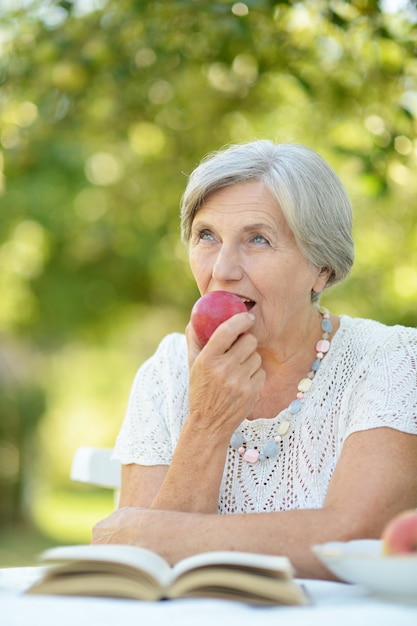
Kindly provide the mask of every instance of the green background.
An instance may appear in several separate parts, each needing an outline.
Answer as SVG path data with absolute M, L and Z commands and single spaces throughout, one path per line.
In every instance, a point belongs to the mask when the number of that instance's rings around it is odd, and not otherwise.
M 390 324 L 417 325 L 417 13 L 413 2 L 336 1 L 277 2 L 249 0 L 242 2 L 104 0 L 52 1 L 7 0 L 0 12 L 0 565 L 27 561 L 41 544 L 89 541 L 91 525 L 113 508 L 112 494 L 69 482 L 71 458 L 79 445 L 111 446 L 121 423 L 135 370 L 168 331 L 183 330 L 197 293 L 188 271 L 186 251 L 179 238 L 179 202 L 189 173 L 205 153 L 227 144 L 259 138 L 305 143 L 318 151 L 337 170 L 352 198 L 357 259 L 349 280 L 327 293 L 321 302 L 335 313 L 372 317 Z

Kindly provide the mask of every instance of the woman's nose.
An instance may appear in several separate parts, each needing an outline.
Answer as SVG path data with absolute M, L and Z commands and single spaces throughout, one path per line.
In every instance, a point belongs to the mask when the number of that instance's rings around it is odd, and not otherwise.
M 241 279 L 243 275 L 243 269 L 239 259 L 239 255 L 237 250 L 222 246 L 216 257 L 212 271 L 212 275 L 215 281 L 219 283 L 226 283 L 230 281 L 236 281 Z

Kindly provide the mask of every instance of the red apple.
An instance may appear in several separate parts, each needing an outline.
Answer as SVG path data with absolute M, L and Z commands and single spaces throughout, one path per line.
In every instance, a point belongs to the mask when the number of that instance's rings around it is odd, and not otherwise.
M 237 313 L 246 312 L 247 308 L 241 299 L 235 294 L 224 291 L 214 291 L 206 294 L 197 300 L 192 309 L 191 314 L 191 323 L 200 341 L 205 344 L 219 325 Z
M 382 547 L 384 555 L 391 555 L 417 553 L 417 509 L 405 511 L 395 516 L 386 526 L 382 534 Z

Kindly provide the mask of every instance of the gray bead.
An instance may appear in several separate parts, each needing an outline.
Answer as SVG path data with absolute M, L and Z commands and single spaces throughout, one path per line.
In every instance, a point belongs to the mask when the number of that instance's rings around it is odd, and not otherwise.
M 273 458 L 277 456 L 279 451 L 279 447 L 278 444 L 273 441 L 269 441 L 265 446 L 262 451 L 262 453 L 265 457 L 269 458 Z
M 299 412 L 301 410 L 302 404 L 301 400 L 300 399 L 296 399 L 292 401 L 289 406 L 288 409 L 291 414 L 295 414 Z
M 321 325 L 322 330 L 325 332 L 331 333 L 333 329 L 333 325 L 330 319 L 325 318 L 325 319 L 322 320 Z
M 244 440 L 243 434 L 238 431 L 236 431 L 232 436 L 230 442 L 231 446 L 235 449 L 238 449 L 243 446 Z
M 317 372 L 321 364 L 321 360 L 319 359 L 315 359 L 317 360 L 314 360 L 311 366 L 311 370 L 314 372 Z

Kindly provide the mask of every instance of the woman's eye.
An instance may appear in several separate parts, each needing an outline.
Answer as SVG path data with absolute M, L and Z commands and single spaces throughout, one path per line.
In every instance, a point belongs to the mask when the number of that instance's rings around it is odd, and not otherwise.
M 208 241 L 212 240 L 213 236 L 211 232 L 207 230 L 203 230 L 198 233 L 198 238 L 199 240 Z
M 213 232 L 207 229 L 201 229 L 196 228 L 192 233 L 191 239 L 191 243 L 195 246 L 202 242 L 203 243 L 207 242 L 208 243 L 215 241 L 215 236 Z
M 269 244 L 269 242 L 263 235 L 259 234 L 255 234 L 252 238 L 252 242 L 256 244 Z

